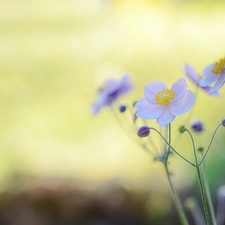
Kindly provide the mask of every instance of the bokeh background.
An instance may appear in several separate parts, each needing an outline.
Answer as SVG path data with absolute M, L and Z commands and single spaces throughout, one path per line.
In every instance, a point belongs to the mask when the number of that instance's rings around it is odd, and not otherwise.
M 76 0 L 0 0 L 0 109 L 1 114 L 0 119 L 0 190 L 3 194 L 0 215 L 4 224 L 26 224 L 41 224 L 34 220 L 34 208 L 28 206 L 33 198 L 46 213 L 46 205 L 63 205 L 62 201 L 71 192 L 75 198 L 66 211 L 67 219 L 57 220 L 59 224 L 147 224 L 154 219 L 154 224 L 165 224 L 164 216 L 172 215 L 171 221 L 177 218 L 162 164 L 153 161 L 151 157 L 131 141 L 131 133 L 125 133 L 117 122 L 109 108 L 102 109 L 98 115 L 94 116 L 91 111 L 91 104 L 97 99 L 96 90 L 110 77 L 118 79 L 125 73 L 130 74 L 135 87 L 134 91 L 114 104 L 115 109 L 121 103 L 130 104 L 143 96 L 144 85 L 154 80 L 161 80 L 170 86 L 179 78 L 185 76 L 183 71 L 184 63 L 191 63 L 200 74 L 204 67 L 224 56 L 225 36 L 224 1 L 208 0 L 173 0 L 94 0 L 90 1 Z M 178 131 L 179 125 L 188 123 L 186 118 L 203 120 L 208 134 L 196 135 L 197 146 L 207 146 L 210 134 L 224 116 L 224 88 L 219 98 L 210 97 L 200 90 L 196 104 L 190 117 L 186 115 L 177 118 L 173 126 L 174 130 L 173 137 L 179 140 L 179 152 L 193 159 L 189 139 L 181 136 Z M 92 214 L 84 214 L 80 220 L 72 220 L 69 212 L 75 207 L 77 211 L 82 206 L 82 213 L 96 208 L 95 203 L 90 207 L 90 199 L 97 195 L 101 205 L 103 200 L 105 205 L 120 209 L 125 201 L 128 191 L 133 205 L 132 209 L 127 209 L 130 203 L 124 206 L 126 215 L 137 215 L 144 220 L 137 222 L 132 216 L 129 223 L 119 219 L 108 223 L 90 219 Z M 175 186 L 183 198 L 192 194 L 199 198 L 196 189 L 196 179 L 193 169 L 175 155 L 171 160 L 171 169 Z M 211 188 L 214 197 L 219 186 L 225 183 L 223 174 L 224 168 L 224 157 L 214 144 L 207 160 L 207 170 Z M 38 217 L 42 224 L 56 224 L 53 218 L 61 213 L 60 206 L 56 214 L 48 212 L 44 217 Z M 217 140 L 223 148 L 224 133 L 221 129 L 218 133 Z M 195 86 L 189 81 L 189 88 L 195 91 Z M 17 223 L 10 216 L 12 212 L 16 215 Z M 120 119 L 127 121 L 126 114 L 122 114 Z M 27 208 L 24 215 L 24 202 Z M 73 193 L 78 189 L 79 193 Z M 14 211 L 19 207 L 20 211 Z

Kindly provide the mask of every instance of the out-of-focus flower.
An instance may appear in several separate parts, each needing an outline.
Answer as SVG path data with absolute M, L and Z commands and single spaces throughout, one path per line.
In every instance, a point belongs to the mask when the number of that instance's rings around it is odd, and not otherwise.
M 188 64 L 185 64 L 184 69 L 184 71 L 186 75 L 195 85 L 199 87 L 206 92 L 209 93 L 209 91 L 210 91 L 212 87 L 210 85 L 206 86 L 203 87 L 199 85 L 199 82 L 201 78 L 201 76 L 199 76 L 195 69 L 195 68 Z M 212 93 L 213 95 L 217 95 L 217 96 L 219 95 L 218 91 L 214 91 L 216 92 Z
M 203 131 L 204 127 L 203 123 L 201 121 L 197 120 L 193 122 L 192 121 L 191 127 L 195 132 L 199 132 Z
M 223 85 L 225 81 L 225 58 L 221 58 L 221 59 L 214 63 L 208 66 L 204 69 L 202 75 L 205 77 L 199 81 L 199 85 L 203 87 L 206 87 L 211 84 L 214 83 L 214 84 L 210 90 L 208 92 L 210 95 L 214 93 L 220 89 Z
M 94 114 L 97 114 L 102 107 L 109 106 L 121 96 L 126 94 L 132 90 L 133 88 L 133 86 L 130 81 L 130 77 L 129 75 L 125 75 L 120 79 L 122 80 L 108 79 L 106 82 L 104 86 L 99 92 L 99 97 L 97 101 L 92 104 L 92 110 Z
M 220 187 L 218 191 L 217 198 L 217 216 L 216 214 L 217 220 L 217 224 L 219 225 L 223 225 L 225 221 L 225 216 L 224 211 L 225 213 L 225 185 L 224 185 Z
M 175 116 L 183 114 L 189 111 L 195 102 L 196 98 L 193 92 L 189 90 L 187 90 L 187 86 L 186 82 L 184 78 L 180 78 L 176 83 L 174 83 L 171 89 L 168 89 L 167 85 L 162 82 L 155 81 L 148 84 L 145 88 L 145 97 L 142 98 L 136 103 L 135 108 L 137 112 L 137 116 L 144 119 L 157 119 L 157 121 L 160 126 L 164 126 L 170 123 L 174 120 Z

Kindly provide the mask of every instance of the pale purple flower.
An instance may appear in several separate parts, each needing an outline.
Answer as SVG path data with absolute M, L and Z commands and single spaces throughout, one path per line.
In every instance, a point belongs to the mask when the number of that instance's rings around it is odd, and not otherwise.
M 185 64 L 184 69 L 184 71 L 186 75 L 195 85 L 199 87 L 206 92 L 209 93 L 209 91 L 210 91 L 212 87 L 209 85 L 203 87 L 199 85 L 199 82 L 201 78 L 201 76 L 199 76 L 195 69 L 195 68 L 188 64 Z M 212 94 L 214 95 L 219 95 L 218 91 L 217 91 Z
M 206 87 L 211 84 L 213 84 L 212 88 L 208 92 L 210 95 L 213 94 L 220 89 L 223 85 L 225 81 L 225 58 L 221 58 L 221 59 L 214 63 L 208 66 L 204 69 L 202 74 L 204 77 L 204 78 L 200 80 L 199 85 L 202 87 Z
M 172 122 L 176 116 L 183 114 L 189 111 L 193 105 L 196 99 L 194 94 L 191 90 L 187 90 L 187 86 L 186 82 L 184 78 L 180 78 L 176 83 L 174 83 L 171 89 L 168 89 L 167 85 L 161 82 L 156 81 L 150 83 L 146 85 L 144 92 L 145 92 L 145 96 L 138 101 L 135 106 L 137 116 L 144 119 L 157 119 L 157 121 L 160 126 L 164 126 Z
M 126 94 L 132 90 L 133 88 L 133 86 L 130 81 L 130 77 L 129 75 L 125 75 L 120 79 L 122 80 L 108 79 L 106 82 L 104 86 L 99 92 L 98 94 L 99 96 L 98 100 L 92 104 L 92 110 L 94 114 L 98 113 L 101 108 L 107 106 L 109 106 L 121 96 Z

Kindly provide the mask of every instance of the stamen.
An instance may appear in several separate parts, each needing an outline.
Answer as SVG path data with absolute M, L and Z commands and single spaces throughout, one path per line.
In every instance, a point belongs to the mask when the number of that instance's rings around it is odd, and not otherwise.
M 156 103 L 162 105 L 168 105 L 171 101 L 172 100 L 175 98 L 175 92 L 174 94 L 173 90 L 169 89 L 164 89 L 161 91 L 159 91 L 155 97 Z
M 216 75 L 221 73 L 225 68 L 225 58 L 223 58 L 219 59 L 219 60 L 215 62 L 214 67 L 211 72 L 214 74 L 216 74 Z

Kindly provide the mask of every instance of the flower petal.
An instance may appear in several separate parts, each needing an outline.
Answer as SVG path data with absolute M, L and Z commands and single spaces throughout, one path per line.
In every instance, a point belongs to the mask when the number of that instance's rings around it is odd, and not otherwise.
M 105 105 L 105 96 L 103 95 L 101 95 L 97 101 L 93 103 L 91 107 L 92 109 L 93 114 L 97 114 L 103 105 L 104 107 Z
M 185 94 L 180 98 L 178 100 L 174 99 L 175 100 L 171 101 L 170 106 L 171 113 L 176 116 L 179 115 L 183 114 L 189 111 L 195 102 L 196 100 L 196 98 L 193 92 L 189 90 L 187 90 Z
M 219 73 L 218 75 L 212 73 L 212 69 L 214 68 L 214 64 L 212 64 L 208 66 L 204 69 L 202 75 L 203 73 L 204 78 L 199 81 L 199 85 L 202 87 L 205 87 L 216 81 L 219 77 Z
M 185 79 L 183 78 L 179 78 L 177 82 L 173 84 L 172 89 L 174 91 L 175 95 L 174 101 L 176 99 L 178 99 L 183 95 L 184 95 L 187 89 L 187 85 Z
M 137 111 L 136 115 L 141 118 L 146 119 L 155 119 L 159 117 L 162 113 L 164 109 L 165 108 L 161 105 L 154 104 L 150 102 L 145 98 L 141 98 L 135 105 L 135 110 Z
M 219 77 L 219 78 L 215 84 L 208 92 L 210 95 L 213 94 L 215 94 L 223 85 L 225 81 L 225 72 L 223 72 Z
M 191 65 L 187 64 L 185 64 L 184 69 L 184 71 L 186 75 L 193 83 L 198 85 L 199 79 L 200 78 L 197 73 L 195 69 Z
M 202 72 L 202 75 L 206 77 L 213 75 L 212 71 L 215 65 L 215 63 L 211 64 L 204 68 Z
M 159 118 L 157 119 L 157 123 L 161 126 L 163 127 L 164 126 L 170 123 L 174 120 L 175 116 L 171 114 L 169 107 L 165 107 L 163 112 Z
M 144 92 L 146 97 L 151 103 L 155 103 L 155 97 L 158 93 L 158 92 L 168 88 L 167 85 L 162 82 L 157 81 L 153 81 L 155 82 L 152 82 L 146 85 Z

